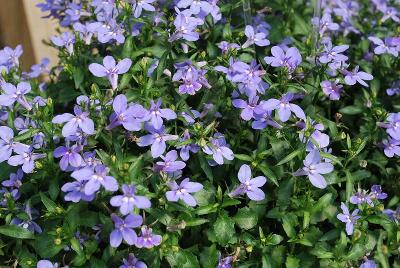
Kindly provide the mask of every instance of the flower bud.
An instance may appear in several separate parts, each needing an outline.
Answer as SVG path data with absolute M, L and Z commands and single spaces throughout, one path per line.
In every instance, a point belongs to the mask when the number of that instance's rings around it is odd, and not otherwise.
M 245 248 L 246 252 L 251 253 L 253 250 L 253 246 L 251 245 L 249 245 Z
M 58 238 L 54 240 L 54 244 L 56 245 L 60 245 L 62 241 L 60 238 Z
M 360 167 L 365 168 L 367 166 L 368 162 L 365 160 L 360 160 L 359 165 Z
M 362 233 L 362 232 L 357 229 L 355 229 L 353 235 L 354 240 L 357 240 L 361 237 Z

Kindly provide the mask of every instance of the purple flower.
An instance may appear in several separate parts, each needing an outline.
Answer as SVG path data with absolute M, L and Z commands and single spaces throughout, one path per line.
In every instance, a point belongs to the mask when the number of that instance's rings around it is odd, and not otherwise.
M 58 264 L 56 263 L 53 264 L 53 263 L 47 260 L 40 260 L 37 264 L 37 268 L 58 268 Z
M 396 46 L 391 46 L 392 38 L 385 38 L 384 41 L 382 39 L 375 37 L 369 37 L 368 39 L 376 45 L 376 46 L 374 49 L 374 53 L 377 55 L 385 54 L 386 53 L 391 54 L 396 57 L 398 56 L 398 51 Z
M 282 122 L 284 122 L 288 121 L 291 115 L 291 113 L 293 113 L 300 119 L 306 120 L 306 117 L 304 111 L 298 105 L 290 103 L 291 100 L 295 99 L 295 94 L 291 92 L 288 92 L 282 96 L 280 100 L 272 98 L 266 101 L 262 104 L 263 109 L 268 110 L 278 110 L 279 117 Z
M 108 175 L 108 171 L 109 171 L 107 167 L 103 165 L 98 165 L 93 168 L 89 168 L 89 167 L 78 170 L 73 172 L 71 176 L 79 181 L 87 181 L 85 186 L 84 191 L 86 195 L 91 195 L 98 191 L 101 185 L 108 191 L 112 191 L 113 192 L 118 190 L 118 184 L 114 177 Z
M 387 118 L 388 123 L 385 123 L 379 122 L 378 125 L 379 126 L 383 128 L 386 128 L 386 132 L 395 140 L 396 140 L 400 141 L 400 113 L 389 113 L 388 117 Z
M 89 45 L 93 36 L 96 32 L 99 27 L 101 27 L 101 23 L 97 22 L 83 24 L 79 22 L 77 22 L 73 24 L 74 31 L 79 32 L 79 34 L 80 38 L 84 41 L 86 45 Z
M 157 246 L 161 244 L 162 238 L 160 235 L 157 235 L 152 233 L 152 229 L 146 226 L 142 226 L 140 235 L 137 239 L 135 245 L 139 248 L 151 248 L 155 246 Z
M 400 18 L 397 16 L 398 10 L 397 12 L 397 8 L 393 7 L 387 7 L 385 11 L 384 12 L 383 11 L 384 15 L 381 19 L 382 22 L 384 22 L 389 19 L 391 19 L 396 22 L 398 23 L 400 22 Z
M 282 67 L 287 68 L 290 73 L 294 71 L 297 66 L 301 63 L 302 59 L 299 51 L 296 47 L 292 47 L 288 49 L 285 54 L 282 48 L 278 46 L 273 46 L 271 50 L 272 57 L 265 57 L 264 59 L 267 64 L 269 64 L 274 67 Z
M 14 133 L 12 129 L 6 126 L 0 126 L 0 163 L 5 161 L 9 159 L 11 156 L 13 151 L 18 143 L 13 141 L 14 135 Z
M 178 157 L 177 150 L 173 150 L 168 152 L 165 156 L 161 156 L 161 157 L 163 161 L 156 162 L 155 168 L 155 171 L 172 172 L 179 171 L 177 170 L 181 170 L 187 165 L 182 161 L 175 161 Z
M 319 151 L 315 149 L 308 154 L 303 162 L 304 163 L 304 167 L 296 171 L 293 175 L 296 176 L 308 176 L 309 180 L 310 180 L 311 184 L 318 188 L 322 189 L 328 187 L 325 178 L 320 174 L 327 174 L 333 171 L 333 164 L 325 162 L 321 162 L 321 159 Z
M 312 18 L 312 24 L 315 26 L 319 27 L 319 32 L 320 36 L 323 36 L 324 32 L 328 30 L 332 31 L 336 31 L 339 29 L 339 25 L 338 24 L 333 22 L 332 19 L 331 14 L 326 12 L 326 14 L 325 12 L 320 20 L 318 17 L 316 17 Z
M 255 121 L 253 122 L 252 123 L 252 127 L 253 129 L 260 130 L 264 129 L 269 125 L 273 127 L 279 129 L 283 127 L 274 120 L 272 118 L 272 112 L 273 111 L 264 109 L 263 106 L 264 101 L 262 101 L 259 105 L 254 111 L 254 117 Z
M 382 144 L 384 148 L 384 153 L 387 157 L 391 158 L 395 155 L 400 156 L 400 141 L 393 139 L 389 137 L 387 140 L 383 140 L 382 143 Z
M 327 80 L 320 82 L 320 84 L 321 86 L 325 95 L 329 97 L 330 100 L 339 100 L 342 89 L 343 86 L 337 83 L 337 81 L 331 82 Z
M 307 143 L 306 145 L 306 149 L 307 151 L 311 151 L 318 148 L 324 148 L 328 146 L 329 146 L 330 140 L 329 136 L 326 134 L 321 132 L 324 130 L 324 125 L 313 121 L 311 121 L 309 125 L 309 129 L 306 129 L 306 124 L 302 121 L 297 123 L 297 126 L 301 127 L 302 129 L 300 132 L 299 137 L 302 142 Z M 304 133 L 311 131 L 312 131 L 310 137 L 306 137 Z
M 232 103 L 234 107 L 243 109 L 241 113 L 241 118 L 246 121 L 248 121 L 252 119 L 253 118 L 256 111 L 257 106 L 258 108 L 258 103 L 259 97 L 255 95 L 256 96 L 251 96 L 247 102 L 241 99 L 236 99 L 232 100 Z
M 239 61 L 233 62 L 232 67 L 235 72 L 234 77 L 233 75 L 232 81 L 240 84 L 238 85 L 240 93 L 244 93 L 248 96 L 254 96 L 258 92 L 264 94 L 269 85 L 262 81 L 262 76 L 266 73 L 265 70 L 260 69 L 260 65 L 258 64 L 256 60 L 251 60 L 253 61 L 249 64 Z
M 92 74 L 97 77 L 107 77 L 114 91 L 117 88 L 118 84 L 118 75 L 124 74 L 124 73 L 128 72 L 131 66 L 132 62 L 131 60 L 127 58 L 120 61 L 117 64 L 112 56 L 106 56 L 103 60 L 103 65 L 101 65 L 97 63 L 93 63 L 89 65 L 89 69 Z
M 138 142 L 137 143 L 138 146 L 143 147 L 151 145 L 151 154 L 153 158 L 156 158 L 160 156 L 165 152 L 166 148 L 166 141 L 177 140 L 179 136 L 175 135 L 172 135 L 165 133 L 165 129 L 163 125 L 160 129 L 156 129 L 149 124 L 145 124 L 145 128 L 150 134 L 140 137 Z
M 233 160 L 234 156 L 232 151 L 229 147 L 225 146 L 227 145 L 224 136 L 220 133 L 215 133 L 213 138 L 211 139 L 210 144 L 202 148 L 204 153 L 205 153 L 212 156 L 215 162 L 220 165 L 223 165 L 224 161 L 224 158 L 228 160 Z
M 107 19 L 106 23 L 96 29 L 98 37 L 99 42 L 103 43 L 103 44 L 111 42 L 113 40 L 115 40 L 117 44 L 122 44 L 125 42 L 125 38 L 124 34 L 125 30 L 124 26 L 122 24 L 118 24 L 114 18 L 110 19 Z
M 117 126 L 122 125 L 126 130 L 133 131 L 137 131 L 142 128 L 142 124 L 141 124 L 143 117 L 147 114 L 147 110 L 142 107 L 141 105 L 137 104 L 130 104 L 128 105 L 126 96 L 122 94 L 117 96 L 116 96 L 113 102 L 113 106 L 114 112 L 110 117 L 110 123 L 107 127 L 109 130 Z
M 219 257 L 219 260 L 217 268 L 232 268 L 232 264 L 233 258 L 232 256 L 228 256 L 224 258 L 221 258 L 221 254 Z
M 150 208 L 151 206 L 150 200 L 147 198 L 148 197 L 135 195 L 136 189 L 137 188 L 133 185 L 128 185 L 124 184 L 123 183 L 122 188 L 123 195 L 118 195 L 111 198 L 110 203 L 111 205 L 115 207 L 119 207 L 120 209 L 121 214 L 126 215 L 128 214 L 136 207 L 140 209 Z
M 13 69 L 11 68 L 18 67 L 19 65 L 19 59 L 23 52 L 22 46 L 21 45 L 17 45 L 15 49 L 9 48 L 11 47 L 6 47 L 2 50 L 0 50 L 0 65 L 2 65 L 8 68 L 8 70 Z
M 168 183 L 168 187 L 172 190 L 166 192 L 166 196 L 167 200 L 173 202 L 178 202 L 176 201 L 181 200 L 184 202 L 189 206 L 193 207 L 197 205 L 197 203 L 195 199 L 191 194 L 199 191 L 203 189 L 203 185 L 199 183 L 195 182 L 191 182 L 190 183 L 189 178 L 185 178 L 179 185 L 174 181 Z
M 17 225 L 23 228 L 28 230 L 33 233 L 42 233 L 42 230 L 40 226 L 34 221 L 39 215 L 38 211 L 35 209 L 31 209 L 29 202 L 24 206 L 23 210 L 27 216 L 27 217 L 23 219 L 17 218 L 13 218 L 10 223 L 11 224 Z
M 266 34 L 262 32 L 256 33 L 253 27 L 254 26 L 247 25 L 245 28 L 245 34 L 247 38 L 247 40 L 242 46 L 242 48 L 246 48 L 254 44 L 255 44 L 258 46 L 267 46 L 271 43 L 270 42 L 267 38 L 266 40 Z
M 199 34 L 200 33 L 196 32 L 196 27 L 204 23 L 204 21 L 200 19 L 193 17 L 191 11 L 189 10 L 180 11 L 176 8 L 178 14 L 177 15 L 174 21 L 174 24 L 176 29 L 169 39 L 169 43 L 180 39 L 184 39 L 188 41 L 197 41 L 199 38 Z
M 155 129 L 159 129 L 162 127 L 163 123 L 163 118 L 167 120 L 172 120 L 177 118 L 177 117 L 176 113 L 172 110 L 167 108 L 161 109 L 160 108 L 160 107 L 162 103 L 161 99 L 158 99 L 156 103 L 152 100 L 150 101 L 151 105 L 151 106 L 144 118 L 144 120 L 149 121 Z
M 90 202 L 91 201 L 95 198 L 95 194 L 91 194 L 89 195 L 85 194 L 85 188 L 87 181 L 76 181 L 72 182 L 66 183 L 62 186 L 61 190 L 67 193 L 64 197 L 65 201 L 70 201 L 76 203 L 77 203 L 81 200 Z
M 23 173 L 22 169 L 18 169 L 16 173 L 11 173 L 9 177 L 9 180 L 4 180 L 2 183 L 3 186 L 7 187 L 20 188 L 21 184 L 22 186 L 22 181 L 24 173 Z
M 319 57 L 319 61 L 324 64 L 334 62 L 344 62 L 349 58 L 341 53 L 347 50 L 350 47 L 347 45 L 341 45 L 332 47 L 332 43 L 328 42 L 325 46 L 324 52 L 321 53 Z
M 201 10 L 202 10 L 207 13 L 210 13 L 212 8 L 210 4 L 206 1 L 196 0 L 181 0 L 177 3 L 177 7 L 180 8 L 188 8 L 188 9 L 191 13 L 195 15 L 199 14 Z
M 387 215 L 390 219 L 396 223 L 399 223 L 400 221 L 400 207 L 399 207 L 395 210 L 387 209 L 383 210 L 383 214 Z
M 265 194 L 264 193 L 260 188 L 261 187 L 265 184 L 267 180 L 264 176 L 260 176 L 253 178 L 252 177 L 251 170 L 249 166 L 245 164 L 243 164 L 240 168 L 238 174 L 238 178 L 241 183 L 237 188 L 230 193 L 229 192 L 229 196 L 234 197 L 240 195 L 245 194 L 252 200 L 256 201 L 260 201 L 264 199 L 265 198 Z
M 174 66 L 177 70 L 172 79 L 172 81 L 178 81 L 182 80 L 183 84 L 179 86 L 179 93 L 182 94 L 186 93 L 190 95 L 193 95 L 204 86 L 208 88 L 211 88 L 205 76 L 207 71 L 196 67 L 191 61 L 186 61 L 174 64 Z M 198 65 L 203 67 L 203 63 L 199 62 Z
M 79 152 L 82 150 L 82 146 L 73 145 L 75 146 L 61 146 L 55 149 L 54 153 L 54 157 L 56 158 L 60 158 L 61 157 L 60 163 L 59 163 L 61 170 L 66 171 L 69 165 L 73 167 L 80 167 L 83 161 L 83 160 Z
M 67 51 L 70 55 L 72 55 L 74 51 L 74 47 L 73 46 L 75 42 L 75 36 L 73 35 L 69 32 L 64 32 L 59 36 L 54 36 L 50 39 L 53 43 L 55 45 L 59 47 L 65 47 Z
M 185 144 L 187 145 L 178 146 L 175 148 L 180 149 L 180 153 L 179 154 L 182 160 L 187 161 L 190 157 L 190 152 L 195 153 L 197 153 L 199 150 L 200 149 L 198 145 L 194 144 Z M 189 140 L 190 138 L 189 130 L 187 128 L 184 132 L 183 137 L 178 141 L 183 142 Z
M 8 201 L 9 200 L 17 201 L 20 197 L 20 194 L 18 189 L 8 189 L 3 187 L 3 188 L 0 189 L 0 206 L 4 208 L 7 207 Z
M 338 219 L 344 223 L 346 223 L 346 232 L 348 235 L 352 235 L 353 234 L 354 226 L 359 218 L 362 218 L 359 216 L 357 216 L 359 209 L 356 209 L 350 214 L 348 207 L 342 202 L 341 204 L 341 208 L 343 213 L 339 213 L 337 216 Z
M 12 166 L 17 166 L 22 165 L 22 170 L 26 173 L 32 173 L 35 167 L 35 165 L 34 161 L 46 157 L 46 154 L 41 153 L 43 154 L 34 153 L 32 148 L 34 147 L 23 144 L 16 144 L 14 151 L 18 155 L 11 156 L 8 160 L 8 164 Z
M 139 18 L 143 10 L 154 12 L 155 10 L 155 9 L 151 4 L 157 0 L 133 0 L 134 17 L 137 18 Z
M 50 61 L 48 58 L 43 58 L 39 64 L 36 64 L 31 67 L 31 72 L 27 74 L 29 78 L 36 78 L 40 76 L 41 74 L 48 73 L 50 72 L 48 68 Z
M 388 88 L 386 91 L 389 97 L 390 96 L 396 95 L 399 96 L 400 94 L 400 80 L 397 80 L 393 82 L 391 88 Z
M 376 268 L 376 264 L 375 261 L 371 260 L 368 260 L 366 257 L 366 260 L 361 264 L 359 268 Z
M 103 163 L 98 159 L 96 157 L 96 151 L 88 151 L 83 154 L 84 163 L 85 161 L 84 165 L 90 167 L 94 167 Z
M 386 199 L 388 195 L 386 193 L 382 192 L 382 189 L 380 185 L 373 185 L 371 188 L 370 194 L 369 194 L 371 199 L 377 199 L 381 200 Z
M 116 248 L 121 244 L 123 239 L 128 245 L 134 245 L 137 240 L 137 235 L 133 228 L 138 227 L 143 223 L 143 219 L 140 215 L 130 214 L 123 219 L 122 219 L 115 214 L 112 214 L 111 217 L 114 223 L 115 229 L 111 232 L 110 237 L 110 243 L 111 247 Z
M 350 203 L 354 204 L 358 204 L 367 203 L 368 205 L 373 207 L 374 205 L 369 195 L 366 194 L 366 191 L 359 189 L 356 194 L 350 197 Z
M 353 71 L 344 70 L 342 71 L 345 76 L 345 83 L 348 85 L 353 85 L 357 82 L 366 87 L 368 87 L 368 84 L 363 80 L 367 80 L 368 81 L 373 79 L 373 77 L 372 75 L 362 71 L 359 72 L 359 66 L 356 66 L 353 70 Z
M 231 50 L 239 50 L 240 48 L 240 46 L 239 45 L 235 43 L 231 43 L 224 41 L 223 41 L 219 43 L 218 46 L 222 51 L 225 54 L 229 54 L 227 53 Z
M 118 268 L 147 268 L 147 265 L 143 262 L 138 260 L 133 253 L 130 253 L 127 259 L 124 258 L 123 260 L 123 264 Z
M 63 113 L 65 114 L 55 116 L 52 121 L 53 123 L 60 124 L 67 122 L 64 126 L 62 130 L 62 136 L 66 137 L 74 135 L 78 132 L 78 128 L 82 130 L 86 134 L 90 135 L 94 134 L 94 123 L 89 117 L 89 112 L 83 112 L 79 106 L 75 106 L 74 109 L 75 116 L 69 113 Z
M 22 106 L 28 110 L 31 110 L 32 108 L 31 104 L 28 102 L 24 95 L 30 92 L 31 90 L 31 86 L 29 83 L 25 82 L 22 82 L 18 83 L 17 87 L 9 83 L 1 83 L 1 87 L 5 93 L 6 94 L 0 95 L 0 105 L 5 106 L 10 106 L 17 102 L 22 105 Z

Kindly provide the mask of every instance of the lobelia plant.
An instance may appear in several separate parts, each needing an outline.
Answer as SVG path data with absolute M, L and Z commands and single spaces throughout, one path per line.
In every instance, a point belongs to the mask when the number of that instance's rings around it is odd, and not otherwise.
M 207 268 L 250 267 L 400 267 L 400 189 L 398 159 L 400 155 L 400 107 L 396 102 L 400 92 L 398 77 L 400 73 L 398 18 L 399 1 L 380 0 L 272 1 L 164 0 L 45 0 L 38 5 L 46 18 L 60 22 L 59 34 L 49 38 L 49 44 L 59 51 L 59 63 L 44 59 L 25 73 L 20 68 L 21 46 L 0 49 L 0 243 L 0 264 L 6 267 L 137 267 L 203 267 Z

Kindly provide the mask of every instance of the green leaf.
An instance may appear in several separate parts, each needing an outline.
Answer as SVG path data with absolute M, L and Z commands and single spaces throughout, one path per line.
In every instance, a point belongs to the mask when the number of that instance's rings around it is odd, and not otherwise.
M 30 129 L 28 130 L 22 134 L 17 136 L 17 137 L 14 138 L 14 141 L 22 141 L 27 139 L 31 139 L 34 135 L 35 134 L 41 131 L 39 130 L 41 129 Z
M 97 259 L 93 257 L 91 257 L 90 262 L 90 268 L 107 268 L 107 267 L 104 261 Z
M 320 152 L 320 154 L 322 158 L 326 158 L 339 165 L 342 167 L 343 167 L 343 166 L 339 158 L 331 154 L 323 152 Z
M 168 56 L 170 51 L 168 50 L 166 51 L 165 51 L 159 61 L 159 63 L 156 70 L 156 78 L 158 81 L 161 77 L 165 68 L 166 68 L 167 62 L 166 64 L 167 58 Z
M 280 235 L 275 234 L 271 234 L 267 237 L 266 244 L 268 245 L 272 245 L 274 246 L 280 244 L 283 240 L 284 238 Z
M 75 87 L 75 89 L 79 89 L 81 85 L 84 80 L 84 73 L 82 69 L 77 67 L 75 68 L 73 68 L 73 76 Z
M 254 160 L 249 156 L 244 154 L 234 154 L 234 157 L 240 160 L 250 162 Z
M 218 254 L 215 243 L 209 247 L 204 248 L 200 255 L 200 261 L 202 265 L 202 267 L 207 268 L 214 268 L 217 266 L 218 258 Z
M 126 38 L 122 51 L 122 55 L 121 53 L 122 58 L 130 58 L 133 50 L 133 40 L 132 36 L 128 36 L 130 37 Z
M 198 218 L 199 219 L 194 219 L 186 222 L 186 226 L 190 227 L 194 226 L 198 226 L 208 222 L 210 221 L 208 219 L 204 219 Z
M 300 260 L 297 258 L 293 256 L 288 256 L 286 259 L 286 263 L 285 263 L 287 268 L 296 268 L 300 267 Z
M 303 150 L 299 149 L 297 150 L 296 150 L 288 155 L 277 164 L 278 166 L 284 164 L 288 162 L 294 158 L 302 153 L 302 151 Z
M 11 237 L 21 239 L 32 239 L 34 238 L 34 234 L 26 229 L 16 225 L 2 225 L 4 226 L 0 226 L 0 234 Z
M 49 212 L 55 212 L 57 207 L 56 203 L 50 199 L 45 195 L 41 192 L 39 194 L 42 202 L 46 208 Z
M 353 192 L 354 188 L 353 179 L 352 175 L 350 171 L 347 170 L 345 171 L 346 175 L 346 200 L 349 200 Z
M 268 168 L 267 165 L 263 164 L 259 165 L 257 167 L 267 178 L 268 179 L 272 181 L 275 185 L 279 187 L 279 185 L 278 180 L 276 176 L 271 169 Z
M 41 235 L 37 237 L 33 244 L 36 251 L 42 258 L 50 258 L 54 256 L 59 252 L 64 249 L 65 245 L 61 244 L 57 245 L 56 243 L 55 245 L 55 238 L 47 234 L 41 234 Z
M 235 233 L 234 222 L 232 219 L 225 215 L 224 216 L 220 216 L 215 222 L 213 226 L 213 230 L 215 234 L 218 243 L 223 246 L 228 244 Z
M 207 161 L 204 156 L 200 154 L 199 156 L 200 166 L 202 170 L 203 170 L 206 175 L 208 179 L 212 181 L 213 179 L 213 174 L 211 169 Z
M 239 209 L 239 210 L 233 219 L 239 227 L 245 230 L 249 230 L 253 228 L 257 225 L 258 219 L 257 215 L 254 211 L 249 208 L 246 207 L 246 208 Z
M 294 228 L 294 227 L 296 224 L 296 216 L 293 214 L 287 214 L 282 217 L 282 225 L 286 234 L 287 234 L 289 238 L 292 238 L 296 236 L 296 232 Z
M 361 107 L 357 106 L 353 105 L 355 106 L 348 106 L 340 109 L 339 112 L 343 114 L 350 115 L 355 115 L 359 114 L 363 112 L 363 109 Z
M 198 268 L 201 266 L 200 265 L 197 258 L 194 254 L 187 250 L 183 250 L 181 251 L 176 253 L 172 255 L 167 255 L 166 258 L 171 267 L 188 268 Z

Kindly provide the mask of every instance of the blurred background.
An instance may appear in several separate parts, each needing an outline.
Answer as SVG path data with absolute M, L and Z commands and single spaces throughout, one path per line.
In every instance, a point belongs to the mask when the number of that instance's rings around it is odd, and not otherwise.
M 31 65 L 38 63 L 42 58 L 46 57 L 50 59 L 50 65 L 54 65 L 57 61 L 57 50 L 44 44 L 43 40 L 48 41 L 55 32 L 56 23 L 48 19 L 43 19 L 43 14 L 37 6 L 35 5 L 45 0 L 0 0 L 0 49 L 6 46 L 14 48 L 19 44 L 22 44 L 24 53 L 23 53 L 21 61 L 23 70 L 28 71 Z

